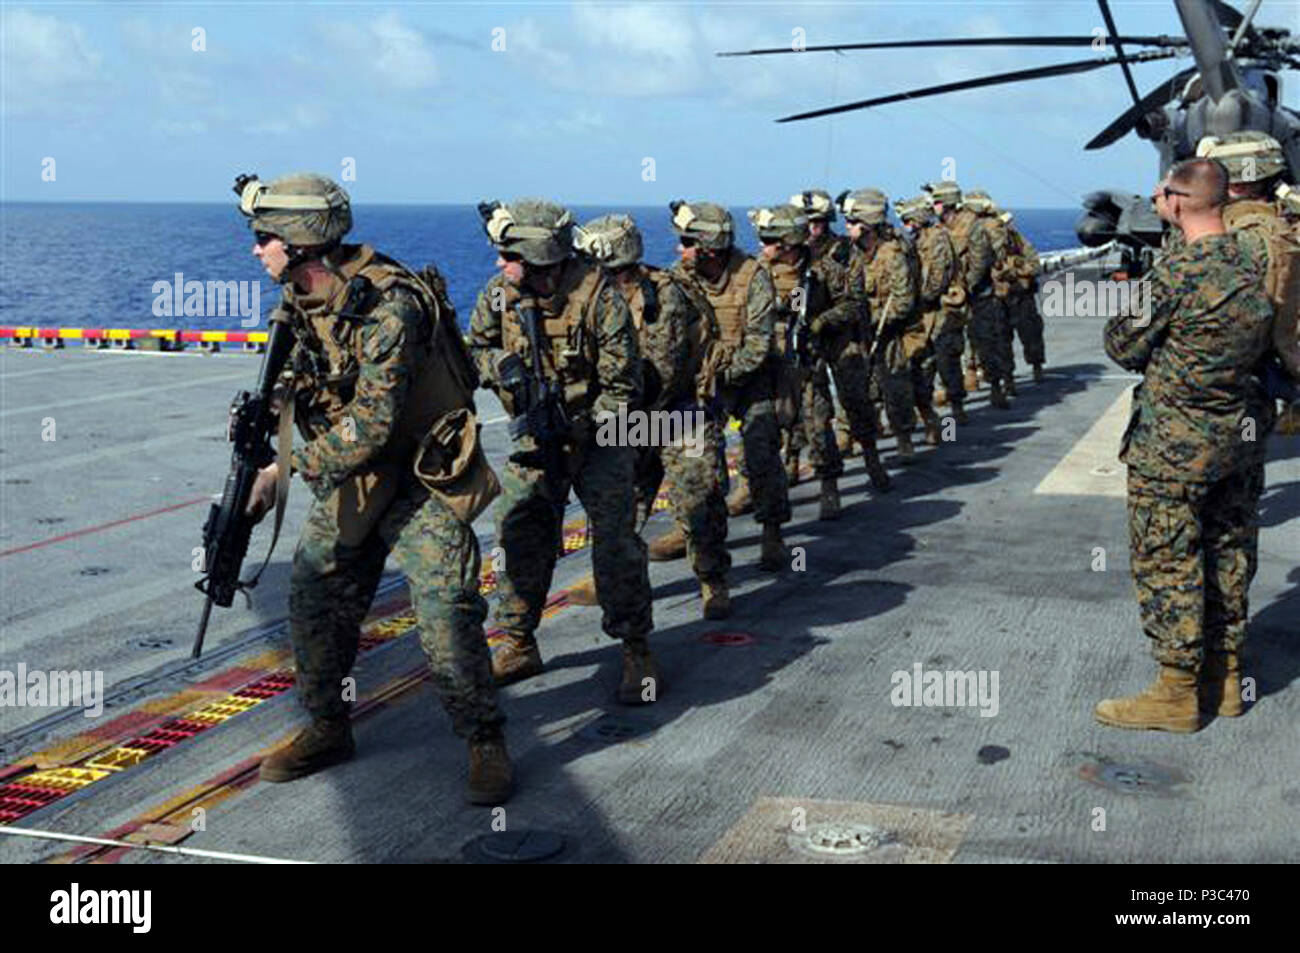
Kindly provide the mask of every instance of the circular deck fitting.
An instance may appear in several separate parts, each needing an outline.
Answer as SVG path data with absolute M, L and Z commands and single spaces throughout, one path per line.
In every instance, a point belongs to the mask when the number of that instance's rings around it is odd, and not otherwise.
M 644 721 L 607 714 L 586 725 L 577 732 L 575 736 L 584 740 L 607 744 L 618 744 L 653 733 L 657 726 Z
M 1136 762 L 1128 763 L 1100 761 L 1086 764 L 1079 769 L 1079 775 L 1083 779 L 1120 793 L 1165 795 L 1173 793 L 1173 789 L 1189 780 L 1182 773 L 1174 769 L 1152 763 Z
M 892 832 L 866 824 L 839 824 L 818 825 L 806 833 L 790 833 L 789 838 L 790 846 L 797 851 L 828 859 L 857 859 L 898 842 L 897 836 Z
M 752 634 L 738 631 L 715 631 L 706 633 L 701 637 L 701 641 L 708 644 L 731 647 L 746 646 L 754 644 L 757 640 Z
M 524 830 L 515 832 L 500 832 L 480 836 L 467 845 L 466 852 L 472 859 L 492 863 L 529 863 L 547 859 L 560 853 L 566 844 L 563 836 L 555 832 L 542 830 Z

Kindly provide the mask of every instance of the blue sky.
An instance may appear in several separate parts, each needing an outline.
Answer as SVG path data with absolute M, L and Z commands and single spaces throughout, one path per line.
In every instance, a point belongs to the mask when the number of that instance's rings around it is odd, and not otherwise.
M 234 173 L 253 170 L 266 177 L 304 168 L 340 177 L 346 159 L 355 160 L 355 180 L 344 183 L 357 202 L 472 202 L 488 196 L 548 195 L 569 204 L 657 205 L 679 196 L 738 204 L 776 200 L 804 187 L 881 187 L 891 194 L 909 194 L 953 160 L 961 184 L 986 187 L 1006 205 L 1064 207 L 1101 185 L 1146 191 L 1156 174 L 1156 150 L 1131 135 L 1107 150 L 1085 154 L 1081 146 L 1130 102 L 1118 69 L 940 97 L 803 123 L 777 125 L 771 120 L 788 112 L 989 73 L 1088 57 L 1091 50 L 893 51 L 718 59 L 715 50 L 788 45 L 796 28 L 810 45 L 838 41 L 1036 33 L 1088 35 L 1102 24 L 1096 3 L 1073 0 L 923 2 L 761 4 L 705 3 L 6 3 L 3 15 L 1 187 L 6 200 L 228 201 Z M 1122 33 L 1181 33 L 1172 1 L 1115 2 L 1111 4 Z M 1256 22 L 1297 28 L 1297 5 L 1269 0 Z M 1142 93 L 1189 61 L 1135 65 Z M 42 181 L 42 161 L 55 159 L 55 181 Z

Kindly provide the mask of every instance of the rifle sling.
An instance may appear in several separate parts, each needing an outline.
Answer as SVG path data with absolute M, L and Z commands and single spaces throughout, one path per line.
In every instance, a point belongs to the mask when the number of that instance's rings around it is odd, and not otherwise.
M 256 586 L 271 557 L 281 531 L 291 479 L 291 464 L 290 460 L 295 402 L 290 395 L 283 402 L 280 413 L 276 447 L 277 477 L 275 514 L 272 539 L 263 562 L 252 579 L 245 584 L 248 589 Z

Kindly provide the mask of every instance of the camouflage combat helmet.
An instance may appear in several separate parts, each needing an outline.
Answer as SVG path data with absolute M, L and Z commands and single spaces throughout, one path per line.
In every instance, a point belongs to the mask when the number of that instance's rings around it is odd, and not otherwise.
M 606 268 L 614 269 L 638 263 L 643 255 L 643 238 L 633 219 L 629 215 L 611 214 L 594 219 L 583 226 L 576 227 L 573 234 L 574 246 L 579 252 L 589 256 Z
M 810 189 L 791 196 L 790 204 L 802 210 L 810 221 L 833 222 L 836 218 L 836 210 L 835 205 L 830 195 L 827 191 L 819 189 Z
M 922 195 L 906 199 L 897 199 L 894 203 L 895 212 L 901 221 L 919 224 L 924 224 L 933 218 L 932 204 L 928 196 Z
M 1206 136 L 1200 140 L 1196 153 L 1197 157 L 1217 159 L 1227 168 L 1232 184 L 1265 181 L 1284 172 L 1287 168 L 1280 143 L 1269 135 L 1255 131 L 1242 131 L 1219 136 Z
M 789 246 L 798 246 L 807 242 L 809 237 L 808 216 L 798 207 L 792 203 L 773 207 L 761 207 L 750 210 L 746 215 L 763 243 L 777 242 Z
M 961 201 L 962 206 L 980 214 L 993 214 L 996 210 L 995 204 L 986 191 L 977 189 L 966 192 Z
M 854 222 L 869 225 L 878 225 L 886 223 L 889 201 L 885 193 L 877 189 L 869 188 L 842 192 L 837 198 L 837 203 L 847 222 Z
M 734 231 L 732 217 L 726 209 L 716 204 L 704 202 L 688 203 L 683 200 L 676 200 L 669 203 L 674 228 L 680 236 L 694 238 L 700 247 L 712 250 L 724 250 L 732 246 Z
M 932 202 L 942 203 L 946 206 L 955 206 L 961 204 L 963 196 L 962 191 L 957 182 L 948 180 L 943 180 L 936 182 L 923 184 L 921 187 L 923 191 L 929 194 Z
M 574 221 L 571 213 L 560 205 L 541 199 L 521 199 L 508 204 L 495 201 L 479 203 L 478 209 L 490 241 L 497 250 L 520 255 L 525 262 L 537 266 L 550 266 L 564 261 L 572 252 L 572 232 Z
M 236 180 L 234 189 L 240 196 L 240 210 L 249 220 L 249 225 L 254 231 L 272 234 L 282 239 L 287 245 L 302 247 L 331 245 L 337 242 L 351 229 L 352 221 L 349 196 L 343 188 L 325 176 L 309 173 L 293 173 L 264 184 L 256 175 L 241 175 Z

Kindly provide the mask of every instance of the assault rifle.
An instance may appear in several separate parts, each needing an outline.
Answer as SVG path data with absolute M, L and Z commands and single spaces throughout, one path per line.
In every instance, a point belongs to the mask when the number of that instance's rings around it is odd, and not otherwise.
M 811 291 L 811 269 L 805 261 L 795 293 L 798 297 L 798 305 L 787 327 L 786 336 L 786 353 L 791 356 L 798 367 L 812 367 L 817 361 L 818 357 L 815 351 L 808 314 L 809 302 Z
M 258 375 L 255 391 L 239 391 L 231 403 L 228 438 L 233 445 L 231 463 L 220 500 L 212 504 L 203 529 L 203 577 L 194 585 L 207 596 L 192 651 L 192 658 L 200 658 L 212 605 L 231 607 L 236 591 L 246 591 L 255 587 L 272 551 L 251 580 L 240 580 L 240 571 L 248 549 L 251 533 L 256 520 L 246 515 L 246 509 L 258 471 L 276 460 L 270 437 L 277 421 L 271 405 L 272 393 L 293 344 L 293 332 L 286 320 L 271 317 L 267 349 Z M 275 531 L 271 545 L 272 550 L 278 537 L 283 505 L 277 505 Z M 281 482 L 287 486 L 287 474 L 281 474 Z
M 518 464 L 543 471 L 554 503 L 561 511 L 567 503 L 567 488 L 563 476 L 568 468 L 564 445 L 572 426 L 565 408 L 564 389 L 561 383 L 547 379 L 541 357 L 546 344 L 541 331 L 541 318 L 535 306 L 519 306 L 519 313 L 531 353 L 531 373 L 527 373 L 517 357 L 507 358 L 502 367 L 502 386 L 512 394 L 514 416 L 509 423 L 509 433 L 514 442 L 531 436 L 536 449 L 512 453 L 510 459 Z

